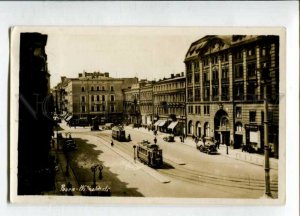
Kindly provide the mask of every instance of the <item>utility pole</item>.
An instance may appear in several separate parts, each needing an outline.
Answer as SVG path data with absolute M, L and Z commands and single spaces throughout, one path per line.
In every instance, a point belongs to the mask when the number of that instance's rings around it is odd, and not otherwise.
M 271 81 L 269 71 L 267 68 L 263 68 L 262 73 L 261 85 L 263 85 L 264 91 L 264 138 L 264 151 L 265 161 L 264 165 L 265 175 L 265 192 L 264 197 L 268 198 L 272 198 L 272 196 L 270 188 L 270 173 L 269 154 L 270 150 L 268 132 L 269 123 L 268 116 L 268 97 L 267 93 L 268 85 L 269 85 Z

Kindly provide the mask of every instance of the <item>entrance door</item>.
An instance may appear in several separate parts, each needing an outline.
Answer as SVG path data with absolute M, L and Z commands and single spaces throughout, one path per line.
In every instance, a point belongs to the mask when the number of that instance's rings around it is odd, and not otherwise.
M 229 145 L 230 143 L 230 132 L 222 132 L 222 138 L 223 144 Z
M 241 148 L 241 147 L 243 140 L 243 136 L 241 135 L 236 135 L 238 134 L 235 135 L 234 148 Z

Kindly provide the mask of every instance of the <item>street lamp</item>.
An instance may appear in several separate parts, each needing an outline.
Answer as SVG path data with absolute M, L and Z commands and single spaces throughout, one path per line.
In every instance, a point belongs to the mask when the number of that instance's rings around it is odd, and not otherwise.
M 133 145 L 134 155 L 134 160 L 136 163 L 136 153 L 135 148 L 136 150 L 136 145 Z
M 99 166 L 101 165 L 97 164 L 95 166 L 94 164 L 91 168 L 92 173 L 93 171 L 93 183 L 92 188 L 95 188 L 96 186 L 96 172 L 98 168 L 100 172 Z M 103 168 L 104 167 L 102 167 L 101 172 Z M 99 173 L 99 177 L 100 179 L 100 175 Z M 102 176 L 102 171 L 101 174 Z
M 261 84 L 263 85 L 264 89 L 264 150 L 265 162 L 264 166 L 265 174 L 265 192 L 264 196 L 268 198 L 272 198 L 272 195 L 270 189 L 270 173 L 269 154 L 270 149 L 268 136 L 269 135 L 268 130 L 269 123 L 268 118 L 268 101 L 267 88 L 271 81 L 270 79 L 269 72 L 267 69 L 268 68 L 263 68 L 262 73 L 262 77 Z

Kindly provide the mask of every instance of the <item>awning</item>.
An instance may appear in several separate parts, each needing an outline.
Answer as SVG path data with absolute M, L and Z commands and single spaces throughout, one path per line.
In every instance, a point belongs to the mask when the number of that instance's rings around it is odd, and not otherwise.
M 71 120 L 73 116 L 71 116 L 73 115 L 69 116 L 66 118 L 66 122 L 70 121 Z
M 162 121 L 163 120 L 159 120 L 155 122 L 154 126 L 158 126 Z
M 161 127 L 164 126 L 167 121 L 165 120 L 161 120 L 161 123 L 157 126 Z
M 178 123 L 178 121 L 174 121 L 176 122 L 171 122 L 169 126 L 168 125 L 168 129 L 172 129 L 173 130 L 176 126 Z

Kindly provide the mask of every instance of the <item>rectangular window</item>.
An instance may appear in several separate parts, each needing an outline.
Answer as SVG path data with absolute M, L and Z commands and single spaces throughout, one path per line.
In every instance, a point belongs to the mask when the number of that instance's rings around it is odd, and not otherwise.
M 97 87 L 97 91 L 101 90 L 100 89 L 98 85 Z
M 102 111 L 105 111 L 105 105 L 102 105 Z
M 256 111 L 250 111 L 249 114 L 249 121 L 252 122 L 256 122 Z
M 102 95 L 102 101 L 105 101 L 105 95 Z
M 114 95 L 111 95 L 111 101 L 114 101 L 115 99 Z
M 228 77 L 228 68 L 222 68 L 222 79 L 227 79 Z
M 222 88 L 222 100 L 227 101 L 225 100 L 229 100 L 229 86 L 227 85 L 223 85 Z
M 97 111 L 100 111 L 100 105 L 97 105 Z
M 82 108 L 82 109 L 83 114 L 86 110 L 85 111 L 85 106 L 80 107 Z
M 256 64 L 254 63 L 251 63 L 247 64 L 247 74 L 248 78 L 255 77 L 256 73 Z
M 210 113 L 210 106 L 209 105 L 205 105 L 204 108 L 204 115 L 209 115 Z
M 94 95 L 91 96 L 91 100 L 93 103 L 94 99 Z
M 81 87 L 81 91 L 84 92 L 85 90 L 85 88 L 83 87 Z
M 111 87 L 111 91 L 114 91 L 114 87 L 112 85 Z
M 236 118 L 242 118 L 242 108 L 240 107 L 236 107 Z
M 92 85 L 91 90 L 92 91 L 94 91 L 94 87 Z
M 94 106 L 91 106 L 91 111 L 94 112 L 95 111 Z
M 111 105 L 111 112 L 115 112 L 115 106 L 113 105 Z
M 200 89 L 195 89 L 195 101 L 200 101 Z
M 200 79 L 200 77 L 199 73 L 195 73 L 195 83 L 199 83 Z
M 97 101 L 101 100 L 100 99 L 99 95 L 97 95 Z
M 85 96 L 82 96 L 81 98 L 81 102 L 85 102 Z
M 187 78 L 188 85 L 189 84 L 193 83 L 192 82 L 192 75 L 190 73 Z
M 102 87 L 102 91 L 105 91 L 105 87 L 103 85 Z
M 235 78 L 243 78 L 243 65 L 241 64 L 237 65 L 235 65 Z

